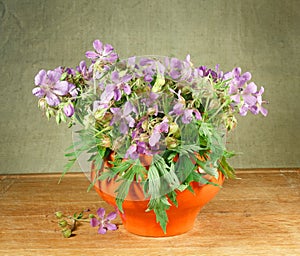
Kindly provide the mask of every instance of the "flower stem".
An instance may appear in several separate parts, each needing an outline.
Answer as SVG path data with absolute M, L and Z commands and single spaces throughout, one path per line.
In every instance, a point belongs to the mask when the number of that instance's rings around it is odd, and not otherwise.
M 226 100 L 219 108 L 208 120 L 209 121 L 215 117 L 224 107 L 228 104 Z

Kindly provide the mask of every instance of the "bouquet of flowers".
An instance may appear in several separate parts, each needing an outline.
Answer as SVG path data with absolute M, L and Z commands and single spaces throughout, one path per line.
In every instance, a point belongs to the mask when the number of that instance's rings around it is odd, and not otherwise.
M 234 177 L 234 170 L 226 160 L 234 154 L 226 149 L 226 134 L 235 128 L 237 123 L 236 114 L 246 117 L 247 113 L 267 115 L 267 111 L 262 105 L 267 102 L 262 99 L 264 88 L 258 89 L 254 82 L 250 82 L 252 75 L 248 72 L 242 73 L 238 67 L 224 74 L 217 65 L 214 70 L 203 66 L 194 66 L 189 55 L 183 60 L 174 58 L 155 56 L 133 57 L 121 59 L 110 44 L 104 44 L 97 39 L 93 43 L 94 51 L 86 51 L 86 57 L 91 60 L 90 65 L 83 61 L 75 69 L 67 67 L 59 67 L 53 70 L 41 70 L 36 76 L 33 94 L 39 98 L 38 105 L 44 112 L 47 118 L 55 117 L 57 123 L 68 122 L 70 127 L 75 124 L 78 138 L 72 147 L 72 151 L 65 155 L 70 158 L 64 172 L 68 171 L 81 154 L 85 152 L 89 153 L 89 159 L 99 172 L 94 176 L 94 180 L 108 180 L 118 177 L 119 186 L 116 192 L 116 201 L 118 208 L 122 213 L 122 204 L 133 181 L 137 182 L 143 186 L 145 198 L 149 199 L 148 210 L 153 210 L 161 226 L 165 231 L 168 218 L 166 212 L 170 206 L 169 199 L 176 204 L 176 191 L 193 190 L 189 184 L 193 181 L 209 184 L 211 176 L 217 178 L 220 172 L 226 177 Z M 103 163 L 108 160 L 110 165 L 103 170 Z M 145 165 L 145 157 L 151 160 Z

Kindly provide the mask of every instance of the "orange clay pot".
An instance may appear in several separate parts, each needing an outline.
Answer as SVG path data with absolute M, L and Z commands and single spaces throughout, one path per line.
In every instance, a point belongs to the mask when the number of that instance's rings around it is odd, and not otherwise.
M 146 212 L 147 206 L 148 208 L 149 199 L 145 199 L 142 186 L 136 182 L 132 182 L 129 192 L 123 203 L 123 209 L 124 213 L 119 212 L 124 226 L 126 230 L 137 235 L 153 237 L 164 237 L 182 234 L 192 229 L 196 218 L 202 207 L 210 201 L 219 192 L 220 187 L 208 184 L 204 185 L 200 183 L 194 182 L 190 183 L 195 193 L 193 193 L 188 190 L 182 191 L 184 192 L 177 191 L 177 196 L 178 208 L 169 200 L 171 205 L 168 211 L 167 209 L 168 221 L 165 235 L 159 223 L 156 222 L 156 217 L 153 211 Z M 119 184 L 115 179 L 108 181 L 97 181 L 95 184 L 95 189 L 102 199 L 117 209 L 114 194 Z M 219 170 L 219 179 L 211 178 L 210 181 L 222 186 L 224 180 L 224 176 Z M 109 166 L 108 161 L 104 162 L 104 166 Z M 95 173 L 93 170 L 91 174 Z

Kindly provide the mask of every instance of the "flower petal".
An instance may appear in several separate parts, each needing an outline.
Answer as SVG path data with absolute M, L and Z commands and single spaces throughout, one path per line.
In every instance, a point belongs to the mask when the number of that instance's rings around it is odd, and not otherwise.
M 125 74 L 121 79 L 121 81 L 125 83 L 129 82 L 132 78 L 132 75 L 128 74 Z
M 149 145 L 152 147 L 154 147 L 159 141 L 161 137 L 160 133 L 155 131 L 154 131 L 150 137 L 149 140 Z
M 45 95 L 45 91 L 40 87 L 35 87 L 32 91 L 32 92 L 35 96 L 39 97 L 39 98 L 44 96 Z
M 130 95 L 131 93 L 131 89 L 129 85 L 128 84 L 124 84 L 123 86 L 123 90 L 125 94 Z
M 97 216 L 98 214 L 99 218 L 103 219 L 105 214 L 105 209 L 103 208 L 99 208 L 97 211 Z
M 268 110 L 261 106 L 260 108 L 260 112 L 261 112 L 263 116 L 267 116 L 268 112 Z
M 50 84 L 54 84 L 60 80 L 61 74 L 62 76 L 61 70 L 62 69 L 58 68 L 52 71 L 53 70 L 50 70 L 48 71 L 47 74 L 48 79 L 50 83 Z
M 97 39 L 97 40 L 94 41 L 93 44 L 94 49 L 99 53 L 102 53 L 103 49 L 103 45 L 101 41 Z
M 117 217 L 117 213 L 116 212 L 112 212 L 108 214 L 106 218 L 108 220 L 113 220 Z
M 98 234 L 106 234 L 107 230 L 108 229 L 104 228 L 101 224 L 98 230 Z
M 257 99 L 255 96 L 248 94 L 247 95 L 243 95 L 243 98 L 245 102 L 246 103 L 250 106 L 254 105 L 256 103 Z
M 124 116 L 126 116 L 130 114 L 133 110 L 133 106 L 131 102 L 127 101 L 124 105 L 124 111 L 123 112 Z
M 107 230 L 113 231 L 117 230 L 117 228 L 116 224 L 110 223 L 106 223 L 105 228 L 106 226 Z
M 256 93 L 257 89 L 257 87 L 255 83 L 253 82 L 252 82 L 248 84 L 244 90 L 243 93 L 248 93 L 246 94 L 252 93 Z
M 111 75 L 111 80 L 115 83 L 120 83 L 119 74 L 117 71 L 113 71 Z
M 87 51 L 85 54 L 85 56 L 89 59 L 95 59 L 99 57 L 99 54 L 96 53 L 92 51 Z
M 98 218 L 91 218 L 90 221 L 90 225 L 93 227 L 95 227 L 101 224 L 100 223 L 97 219 Z
M 60 102 L 59 98 L 58 97 L 58 96 L 53 93 L 49 91 L 46 93 L 46 97 L 45 98 L 49 106 L 57 106 Z
M 35 77 L 35 85 L 41 85 L 45 83 L 46 75 L 46 71 L 44 70 L 40 70 L 39 72 Z
M 68 94 L 69 89 L 69 85 L 67 81 L 61 81 L 57 82 L 54 86 L 52 90 L 52 92 L 58 95 L 63 96 L 67 94 Z
M 114 49 L 112 45 L 108 44 L 107 43 L 104 47 L 103 54 L 105 56 L 109 55 Z

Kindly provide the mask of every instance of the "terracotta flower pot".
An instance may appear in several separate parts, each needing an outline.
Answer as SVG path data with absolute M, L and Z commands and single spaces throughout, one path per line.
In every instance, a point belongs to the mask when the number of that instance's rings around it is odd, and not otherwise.
M 153 211 L 145 212 L 148 207 L 149 199 L 146 200 L 143 192 L 143 188 L 138 182 L 133 182 L 130 187 L 129 192 L 123 203 L 123 209 L 124 213 L 119 212 L 125 229 L 132 233 L 143 236 L 162 237 L 172 236 L 182 234 L 188 231 L 193 227 L 196 217 L 203 206 L 213 199 L 220 189 L 220 187 L 208 184 L 204 185 L 200 183 L 194 182 L 191 183 L 194 193 L 188 190 L 182 191 L 184 192 L 177 191 L 177 196 L 178 208 L 169 200 L 171 205 L 168 211 L 167 209 L 168 220 L 166 234 L 163 231 L 159 223 L 156 222 L 156 217 Z M 115 192 L 119 184 L 115 179 L 108 181 L 97 181 L 94 186 L 101 198 L 109 204 L 117 208 L 115 200 Z M 224 176 L 219 170 L 219 179 L 211 178 L 210 181 L 222 186 L 224 180 Z M 104 162 L 104 166 L 109 166 L 108 161 Z

